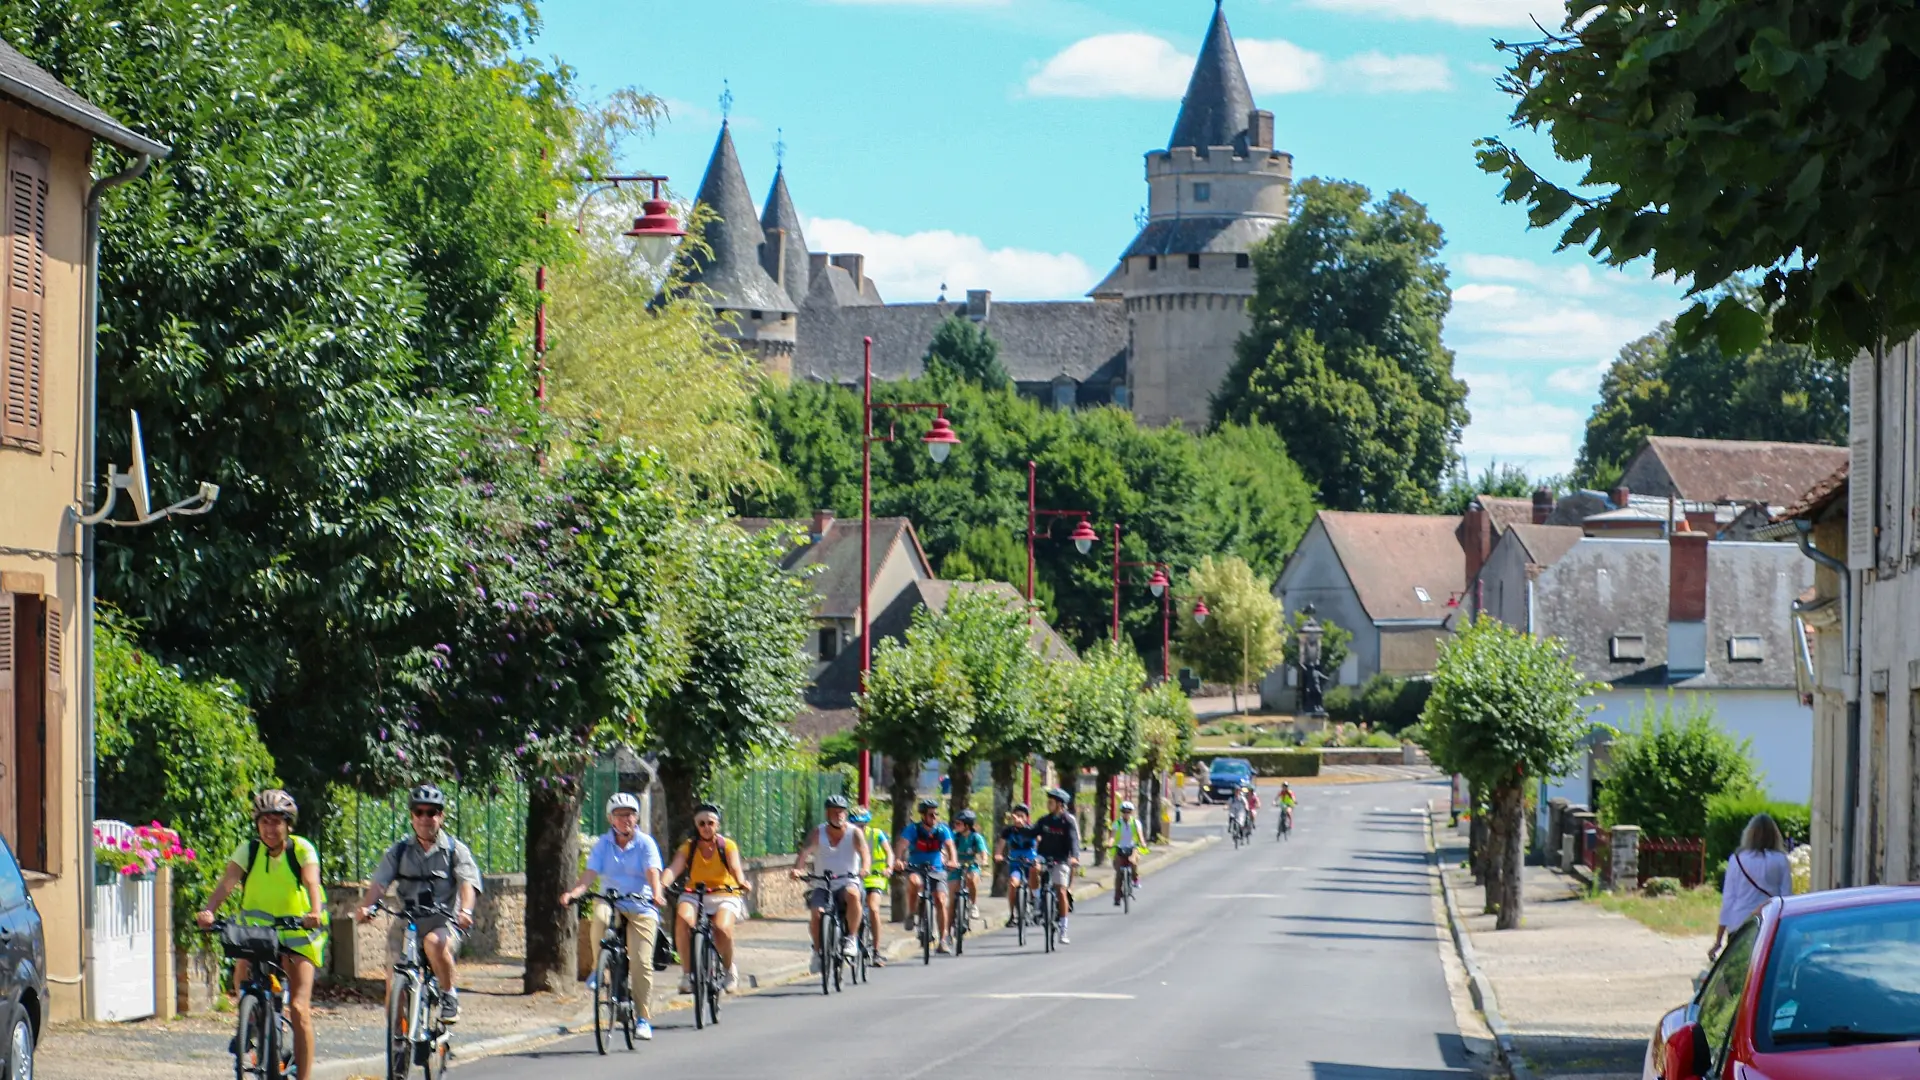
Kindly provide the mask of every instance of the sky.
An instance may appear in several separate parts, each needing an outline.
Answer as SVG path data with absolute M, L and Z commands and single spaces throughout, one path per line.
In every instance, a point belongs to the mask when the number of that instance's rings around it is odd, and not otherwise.
M 1135 233 L 1135 214 L 1145 205 L 1144 154 L 1165 147 L 1213 0 L 703 0 L 699 4 L 595 0 L 546 0 L 531 53 L 568 64 L 588 96 L 634 87 L 664 99 L 670 117 L 655 134 L 629 143 L 623 165 L 667 174 L 681 197 L 695 191 L 719 130 L 723 93 L 750 188 L 762 199 L 781 159 L 812 250 L 865 253 L 867 271 L 887 300 L 931 300 L 940 289 L 990 288 L 997 299 L 1078 299 L 1105 274 Z M 1609 269 L 1579 250 L 1555 252 L 1558 230 L 1528 230 L 1524 208 L 1500 202 L 1501 181 L 1477 169 L 1473 140 L 1506 135 L 1547 175 L 1571 183 L 1578 169 L 1553 165 L 1545 138 L 1508 129 L 1511 101 L 1494 85 L 1501 66 L 1493 39 L 1525 40 L 1559 19 L 1559 4 L 1538 0 L 1224 0 L 1258 106 L 1275 113 L 1276 143 L 1294 156 L 1294 174 L 1359 181 L 1379 193 L 1399 189 L 1424 202 L 1444 229 L 1454 304 L 1445 332 L 1474 417 L 1459 446 L 1472 473 L 1497 460 L 1544 477 L 1570 469 L 1604 369 L 1622 346 L 1683 308 L 1682 289 L 1641 265 Z

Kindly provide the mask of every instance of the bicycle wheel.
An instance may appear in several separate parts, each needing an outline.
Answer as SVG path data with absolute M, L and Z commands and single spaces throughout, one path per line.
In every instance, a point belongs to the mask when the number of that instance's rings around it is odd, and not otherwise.
M 709 946 L 703 934 L 695 933 L 691 944 L 692 960 L 690 967 L 693 994 L 694 1016 L 697 1030 L 704 1028 L 706 1022 L 704 1004 L 707 997 L 708 964 L 707 955 Z
M 1056 911 L 1057 900 L 1051 882 L 1048 881 L 1043 891 L 1040 908 L 1040 917 L 1044 939 L 1044 952 L 1051 953 L 1055 951 L 1055 939 L 1058 925 Z
M 1025 944 L 1027 923 L 1027 910 L 1030 902 L 1028 889 L 1023 885 L 1016 890 L 1013 916 L 1016 932 L 1017 945 L 1023 948 Z
M 1130 905 L 1133 891 L 1132 887 L 1133 873 L 1131 866 L 1120 869 L 1121 881 L 1120 886 L 1121 894 L 1121 903 L 1123 914 L 1130 913 Z
M 970 892 L 962 888 L 955 899 L 952 934 L 954 955 L 962 955 L 964 950 L 964 938 L 969 928 L 972 915 L 972 908 Z
M 709 940 L 706 949 L 708 959 L 707 998 L 709 1022 L 718 1025 L 721 1000 L 723 993 L 725 972 L 717 950 Z
M 390 979 L 386 1005 L 387 1061 L 387 1080 L 406 1080 L 413 1063 L 412 1023 L 414 1015 L 411 978 L 403 975 Z
M 830 995 L 838 963 L 837 920 L 832 911 L 828 910 L 822 913 L 821 925 L 819 962 L 821 991 L 823 995 Z
M 603 947 L 599 953 L 593 976 L 593 1018 L 596 1049 L 601 1056 L 607 1055 L 613 1031 L 619 1021 L 614 983 L 617 974 L 615 960 L 611 949 Z
M 265 1075 L 263 1066 L 266 1050 L 258 1018 L 262 1010 L 262 1002 L 250 993 L 240 997 L 237 1010 L 234 1049 L 235 1080 L 252 1080 Z
M 632 998 L 631 965 L 632 959 L 623 952 L 617 958 L 615 977 L 615 1000 L 626 1048 L 633 1051 L 637 1028 L 638 1005 Z

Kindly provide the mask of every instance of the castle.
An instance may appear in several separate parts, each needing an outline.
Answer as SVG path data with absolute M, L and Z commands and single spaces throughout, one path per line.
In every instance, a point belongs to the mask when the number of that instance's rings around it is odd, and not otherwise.
M 1210 400 L 1231 366 L 1255 288 L 1250 250 L 1288 217 L 1292 156 L 1275 149 L 1273 115 L 1256 107 L 1223 11 L 1219 0 L 1167 146 L 1145 155 L 1149 198 L 1145 225 L 1086 301 L 995 302 L 988 290 L 968 290 L 964 302 L 885 303 L 866 274 L 863 255 L 809 253 L 782 167 L 777 171 L 763 209 L 757 215 L 727 124 L 723 124 L 696 198 L 714 211 L 702 235 L 710 255 L 689 255 L 688 279 L 705 287 L 715 307 L 733 316 L 728 333 L 773 370 L 795 377 L 853 385 L 862 377 L 862 338 L 874 338 L 874 376 L 891 381 L 920 375 L 925 348 L 943 320 L 958 314 L 981 323 L 999 345 L 1001 361 L 1021 393 L 1061 408 L 1110 404 L 1130 409 L 1143 424 L 1201 426 L 1208 420 Z

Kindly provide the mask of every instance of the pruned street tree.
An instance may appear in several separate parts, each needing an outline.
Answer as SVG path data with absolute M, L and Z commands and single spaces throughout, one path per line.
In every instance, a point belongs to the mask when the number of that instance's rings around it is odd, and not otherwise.
M 1146 680 L 1140 661 L 1127 644 L 1104 641 L 1083 653 L 1079 663 L 1065 666 L 1059 728 L 1051 752 L 1065 790 L 1076 797 L 1080 772 L 1085 768 L 1095 768 L 1098 779 L 1093 835 L 1096 866 L 1104 863 L 1108 820 L 1109 782 L 1117 774 L 1130 770 L 1138 759 L 1141 739 L 1140 690 Z
M 1204 600 L 1210 614 L 1204 622 L 1185 616 L 1178 622 L 1182 655 L 1205 681 L 1229 683 L 1236 711 L 1241 711 L 1240 694 L 1279 662 L 1283 654 L 1281 604 L 1271 591 L 1271 583 L 1256 576 L 1246 561 L 1236 556 L 1205 556 L 1187 575 L 1187 592 Z
M 1190 701 L 1174 681 L 1161 682 L 1142 693 L 1142 728 L 1139 773 L 1146 795 L 1150 838 L 1157 842 L 1161 836 L 1163 785 L 1166 775 L 1190 759 L 1196 734 L 1195 716 Z

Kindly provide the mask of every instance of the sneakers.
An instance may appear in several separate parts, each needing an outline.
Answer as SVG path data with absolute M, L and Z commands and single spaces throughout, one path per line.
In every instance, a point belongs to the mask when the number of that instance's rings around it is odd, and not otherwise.
M 915 932 L 918 924 L 916 915 L 910 912 L 906 917 L 904 932 L 910 934 Z
M 1057 939 L 1058 944 L 1063 945 L 1070 944 L 1070 939 L 1064 927 L 1059 933 Z
M 635 1038 L 644 1041 L 651 1041 L 653 1037 L 653 1030 L 649 1021 L 644 1018 L 640 1018 L 636 1020 Z
M 809 964 L 809 974 L 819 974 L 822 967 L 822 959 L 818 951 L 810 955 Z
M 840 950 L 841 956 L 850 960 L 857 959 L 858 951 L 857 943 L 851 939 L 843 939 Z
M 679 978 L 678 987 L 678 992 L 682 994 L 689 994 L 693 992 L 692 978 L 690 973 L 683 972 Z
M 1013 928 L 1017 922 L 1014 916 L 1009 915 L 1004 924 L 1004 928 Z
M 947 941 L 943 939 L 936 945 L 935 952 L 938 954 L 950 954 L 950 949 Z
M 734 992 L 739 982 L 739 973 L 736 965 L 728 969 L 723 979 L 722 989 L 727 992 Z
M 446 1025 L 451 1025 L 458 1022 L 460 1010 L 457 992 L 451 990 L 442 998 L 440 1014 L 441 1022 Z

